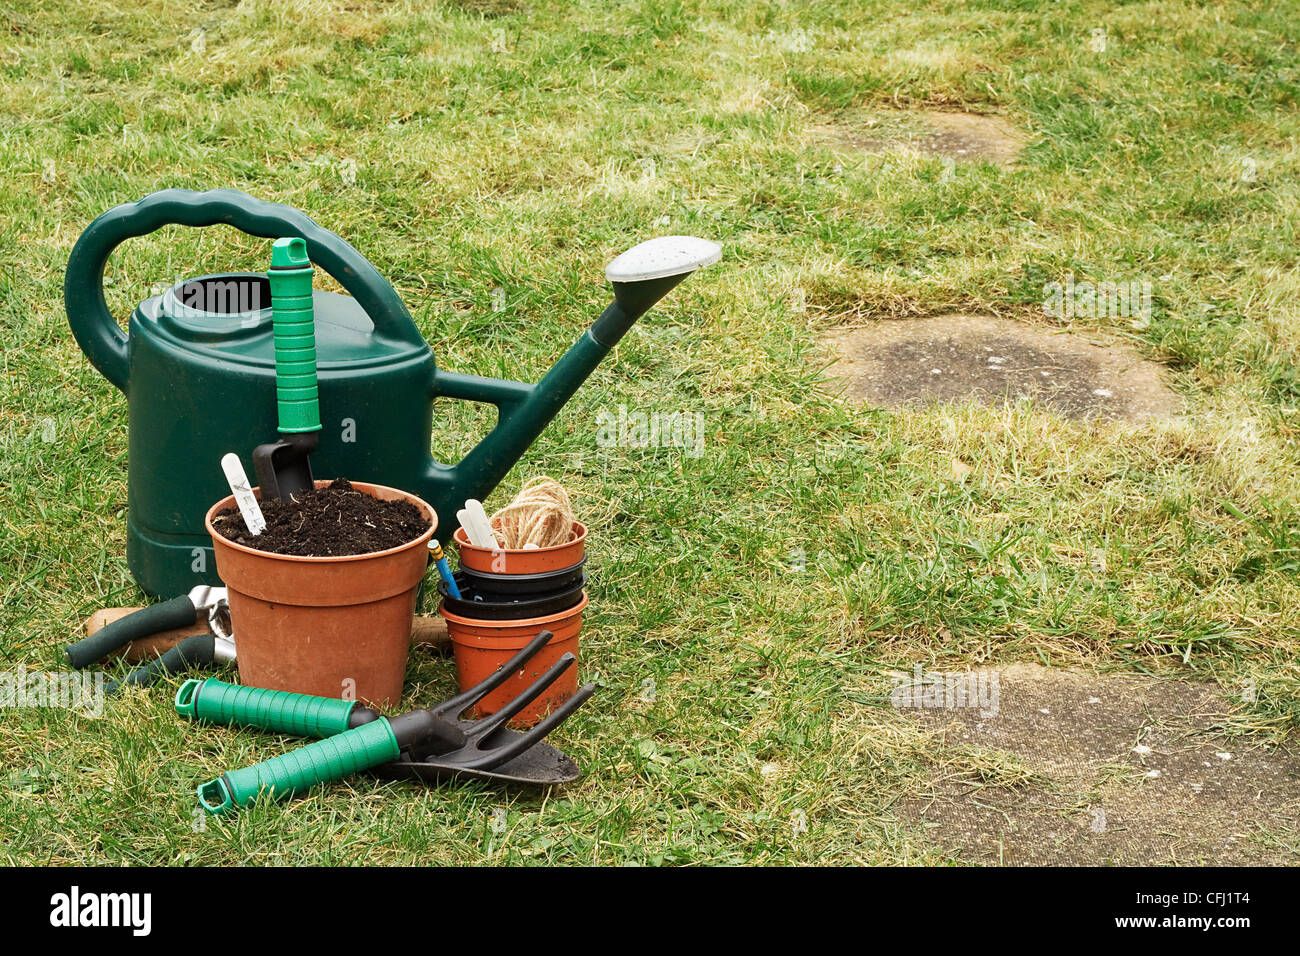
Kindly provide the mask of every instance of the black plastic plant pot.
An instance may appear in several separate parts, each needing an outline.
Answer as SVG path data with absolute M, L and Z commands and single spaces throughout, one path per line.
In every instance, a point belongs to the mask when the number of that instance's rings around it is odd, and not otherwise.
M 504 601 L 536 595 L 552 594 L 572 589 L 585 579 L 583 568 L 585 563 L 585 557 L 572 566 L 554 571 L 529 574 L 493 574 L 462 567 L 456 576 L 458 583 L 463 575 L 470 590 L 485 600 Z
M 449 596 L 446 582 L 439 581 L 438 590 L 447 611 L 461 617 L 485 620 L 514 620 L 547 616 L 572 608 L 581 601 L 586 580 L 583 574 L 573 586 L 560 591 L 523 598 L 501 600 L 484 598 L 471 589 L 468 580 L 461 572 L 454 575 L 462 595 L 460 599 Z

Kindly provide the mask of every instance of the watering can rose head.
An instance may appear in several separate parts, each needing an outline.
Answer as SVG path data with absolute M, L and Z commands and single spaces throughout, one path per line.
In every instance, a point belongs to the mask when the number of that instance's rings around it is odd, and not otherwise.
M 115 207 L 91 223 L 73 248 L 64 284 L 70 328 L 89 360 L 128 397 L 129 433 L 128 563 L 137 582 L 150 594 L 173 596 L 201 583 L 219 583 L 202 517 L 226 492 L 218 459 L 231 448 L 247 452 L 277 430 L 275 360 L 268 279 L 257 272 L 198 276 L 138 305 L 124 334 L 107 309 L 101 281 L 108 258 L 119 243 L 171 224 L 191 226 L 230 225 L 256 237 L 304 239 L 311 262 L 335 278 L 349 294 L 313 292 L 321 428 L 311 467 L 321 477 L 348 475 L 412 492 L 448 516 L 468 498 L 486 498 L 602 359 L 637 320 L 686 276 L 721 257 L 718 244 L 691 237 L 663 237 L 640 244 L 612 261 L 607 271 L 615 299 L 536 385 L 441 370 L 395 290 L 356 249 L 297 210 L 229 190 L 201 192 L 173 189 Z M 497 426 L 458 464 L 443 464 L 432 457 L 432 403 L 440 397 L 492 404 L 500 411 Z

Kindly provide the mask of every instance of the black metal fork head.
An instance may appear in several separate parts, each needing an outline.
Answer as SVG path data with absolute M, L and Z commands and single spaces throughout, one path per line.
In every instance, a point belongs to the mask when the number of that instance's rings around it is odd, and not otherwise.
M 426 730 L 411 729 L 416 739 L 404 741 L 405 728 L 398 725 L 402 718 L 394 718 L 392 724 L 399 741 L 415 760 L 449 769 L 489 769 L 511 760 L 540 742 L 584 703 L 598 689 L 594 683 L 583 685 L 568 699 L 528 730 L 520 732 L 509 729 L 507 723 L 542 694 L 569 668 L 576 665 L 574 654 L 565 653 L 518 696 L 499 711 L 485 718 L 474 720 L 461 719 L 462 714 L 519 672 L 554 637 L 550 631 L 542 631 L 498 670 L 475 686 L 431 708 L 413 713 Z M 449 726 L 458 727 L 464 739 L 456 740 L 445 732 Z

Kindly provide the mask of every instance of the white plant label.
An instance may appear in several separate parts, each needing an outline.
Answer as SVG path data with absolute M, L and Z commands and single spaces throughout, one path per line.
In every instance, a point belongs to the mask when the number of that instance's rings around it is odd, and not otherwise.
M 266 523 L 257 501 L 252 492 L 247 476 L 238 456 L 234 452 L 225 454 L 221 460 L 222 468 L 240 511 L 250 532 L 256 536 L 266 529 Z

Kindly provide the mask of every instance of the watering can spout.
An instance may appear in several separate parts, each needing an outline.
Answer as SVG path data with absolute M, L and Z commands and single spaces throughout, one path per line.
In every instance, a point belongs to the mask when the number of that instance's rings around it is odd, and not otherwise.
M 591 329 L 592 336 L 608 348 L 612 347 L 641 316 L 694 271 L 718 261 L 722 250 L 717 243 L 696 237 L 682 236 L 669 236 L 643 242 L 614 259 L 606 269 L 606 277 L 612 284 L 615 300 Z
M 434 465 L 425 496 L 440 514 L 454 514 L 467 498 L 484 498 L 496 486 L 600 362 L 640 317 L 696 270 L 716 262 L 721 257 L 721 247 L 712 241 L 688 236 L 669 236 L 643 242 L 614 259 L 605 270 L 615 298 L 542 380 L 531 386 L 504 380 L 482 378 L 437 370 L 433 394 L 498 405 L 500 416 L 496 426 L 457 466 Z

